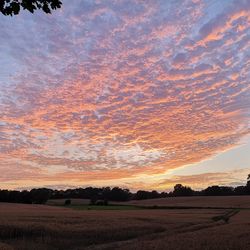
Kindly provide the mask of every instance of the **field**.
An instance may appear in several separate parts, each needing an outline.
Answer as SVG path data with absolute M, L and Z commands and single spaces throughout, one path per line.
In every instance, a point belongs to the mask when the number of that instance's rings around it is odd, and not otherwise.
M 135 202 L 140 206 L 135 209 L 129 209 L 129 204 L 116 206 L 111 210 L 85 210 L 87 204 L 78 200 L 75 201 L 79 209 L 71 209 L 71 207 L 62 207 L 59 200 L 55 207 L 52 200 L 48 205 L 31 205 L 0 203 L 0 250 L 7 249 L 32 249 L 36 250 L 53 249 L 94 249 L 104 249 L 108 250 L 115 249 L 144 249 L 149 250 L 153 249 L 188 250 L 213 249 L 224 250 L 228 249 L 237 250 L 250 249 L 250 220 L 249 197 L 198 197 L 195 204 L 195 197 L 185 198 L 172 198 L 153 200 Z M 203 209 L 189 208 L 193 203 L 196 208 L 203 205 Z M 185 207 L 179 210 L 177 204 L 181 204 Z M 149 208 L 149 205 L 164 207 Z M 214 204 L 218 208 L 207 208 Z M 143 204 L 147 205 L 143 208 Z
M 64 205 L 66 199 L 59 199 L 55 200 L 49 200 L 47 203 L 47 205 L 63 207 L 65 207 L 78 210 L 134 210 L 143 209 L 139 206 L 123 202 L 117 203 L 111 203 L 108 205 L 90 205 L 90 201 L 86 199 L 70 199 L 71 201 L 71 205 L 65 206 Z
M 175 197 L 165 198 L 146 200 L 141 200 L 135 201 L 133 200 L 126 203 L 127 204 L 135 205 L 150 206 L 155 206 L 178 207 L 188 207 L 219 208 L 250 208 L 250 197 L 248 196 L 196 196 L 192 197 Z

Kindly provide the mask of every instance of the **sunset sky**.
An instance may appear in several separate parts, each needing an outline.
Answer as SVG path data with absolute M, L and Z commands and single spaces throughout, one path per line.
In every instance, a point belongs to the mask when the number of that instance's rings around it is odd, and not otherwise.
M 32 14 L 25 12 L 13 17 L 0 16 L 0 188 L 17 189 L 43 187 L 63 188 L 85 186 L 122 186 L 132 190 L 145 189 L 170 190 L 177 182 L 199 189 L 213 184 L 228 185 L 240 185 L 245 183 L 250 167 L 250 0 L 244 0 L 158 0 L 70 0 L 64 0 L 62 8 L 49 15 L 39 12 Z

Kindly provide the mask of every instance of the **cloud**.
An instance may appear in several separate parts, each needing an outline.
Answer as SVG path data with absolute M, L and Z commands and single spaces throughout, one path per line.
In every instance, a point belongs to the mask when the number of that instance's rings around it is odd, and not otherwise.
M 237 170 L 225 172 L 215 172 L 192 175 L 187 175 L 173 176 L 169 179 L 167 179 L 159 183 L 156 187 L 159 188 L 163 189 L 170 188 L 172 189 L 174 185 L 180 183 L 191 187 L 194 189 L 201 189 L 209 186 L 216 185 L 222 185 L 220 186 L 227 185 L 225 186 L 230 185 L 235 186 L 240 185 L 244 185 L 246 184 L 246 180 L 249 170 L 250 169 L 239 169 Z
M 249 81 L 249 8 L 248 1 L 238 1 L 226 4 L 226 8 L 221 8 L 219 3 L 208 3 L 204 1 L 183 1 L 181 8 L 177 2 L 153 1 L 146 3 L 139 1 L 76 1 L 72 4 L 65 3 L 63 9 L 50 16 L 22 14 L 15 19 L 6 19 L 1 16 L 2 28 L 1 33 L 7 35 L 1 37 L 1 65 L 5 65 L 0 70 L 0 111 L 1 115 L 0 138 L 0 165 L 3 170 L 10 159 L 14 159 L 19 168 L 24 170 L 23 178 L 32 178 L 26 171 L 31 166 L 38 169 L 37 179 L 73 180 L 82 174 L 84 183 L 89 180 L 130 178 L 143 174 L 158 174 L 183 165 L 200 161 L 217 153 L 235 146 L 241 138 L 249 133 L 250 86 Z M 15 166 L 11 165 L 12 171 L 5 172 L 9 179 L 17 179 L 21 175 Z

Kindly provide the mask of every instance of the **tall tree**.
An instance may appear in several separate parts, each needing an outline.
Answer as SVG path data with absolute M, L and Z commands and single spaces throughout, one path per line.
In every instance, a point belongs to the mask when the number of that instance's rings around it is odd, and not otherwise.
M 183 186 L 182 184 L 176 184 L 174 187 L 173 195 L 176 196 L 191 196 L 195 193 L 194 192 L 191 188 L 187 186 Z
M 26 10 L 27 10 L 33 14 L 35 10 L 40 9 L 46 13 L 51 13 L 51 11 L 61 7 L 62 3 L 60 0 L 0 0 L 0 12 L 4 15 L 18 15 L 21 9 Z

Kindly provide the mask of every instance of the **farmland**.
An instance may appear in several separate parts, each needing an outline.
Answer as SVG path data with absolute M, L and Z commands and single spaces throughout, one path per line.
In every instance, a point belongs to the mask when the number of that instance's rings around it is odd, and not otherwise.
M 207 207 L 212 208 L 250 208 L 250 197 L 248 196 L 194 196 L 192 197 L 179 197 L 163 198 L 159 199 L 143 200 L 136 200 L 138 201 L 133 200 L 126 203 L 127 204 L 135 205 L 150 206 L 156 206 L 179 207 L 199 207 L 203 208 Z
M 250 211 L 247 207 L 250 198 L 246 197 L 239 197 L 242 204 L 241 208 L 235 209 L 236 201 L 230 197 L 208 197 L 211 203 L 214 198 L 214 205 L 220 202 L 216 198 L 222 198 L 222 204 L 216 206 L 225 208 L 195 209 L 196 208 L 180 209 L 176 208 L 172 209 L 165 208 L 153 209 L 143 208 L 140 206 L 136 209 L 128 209 L 128 202 L 123 210 L 120 205 L 111 210 L 100 210 L 72 209 L 69 207 L 46 205 L 31 205 L 0 203 L 0 249 L 18 249 L 22 250 L 31 249 L 37 250 L 44 249 L 141 249 L 233 249 L 237 250 L 250 248 Z M 157 200 L 137 201 L 138 204 L 166 205 L 166 202 L 172 202 L 171 204 L 176 206 L 177 202 L 175 198 L 168 198 L 170 201 Z M 178 202 L 185 201 L 186 206 L 194 201 L 195 196 L 188 198 L 177 198 Z M 202 205 L 200 201 L 194 205 Z M 79 206 L 83 206 L 79 200 Z M 199 197 L 200 200 L 206 197 Z M 203 200 L 204 203 L 209 201 Z

